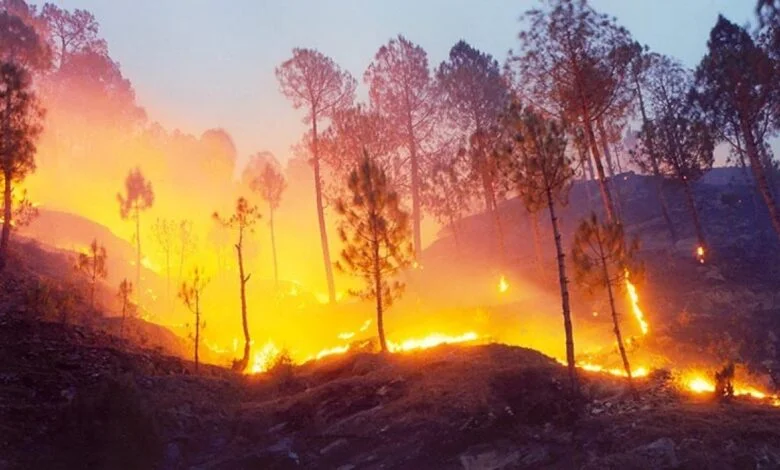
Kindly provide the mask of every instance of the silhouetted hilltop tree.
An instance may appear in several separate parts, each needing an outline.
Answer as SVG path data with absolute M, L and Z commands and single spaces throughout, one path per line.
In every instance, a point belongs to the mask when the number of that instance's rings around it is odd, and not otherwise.
M 185 305 L 195 317 L 194 352 L 195 371 L 198 372 L 199 368 L 199 350 L 201 329 L 205 327 L 205 323 L 201 319 L 201 299 L 203 292 L 209 281 L 203 277 L 203 269 L 196 267 L 190 276 L 189 280 L 185 280 L 181 285 L 178 296 Z
M 250 185 L 252 190 L 259 194 L 268 207 L 269 213 L 269 226 L 270 230 L 275 282 L 277 289 L 279 281 L 278 265 L 274 224 L 274 214 L 281 204 L 282 196 L 287 186 L 286 180 L 278 167 L 270 162 L 266 162 L 259 174 L 253 179 Z

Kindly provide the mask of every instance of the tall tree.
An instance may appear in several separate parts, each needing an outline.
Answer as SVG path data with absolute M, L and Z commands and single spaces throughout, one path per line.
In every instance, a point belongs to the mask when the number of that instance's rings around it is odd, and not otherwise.
M 120 283 L 118 288 L 117 297 L 120 301 L 121 307 L 120 333 L 120 337 L 124 337 L 124 326 L 126 317 L 132 310 L 131 298 L 133 294 L 133 284 L 128 279 L 124 279 Z
M 461 222 L 463 217 L 471 208 L 473 186 L 468 178 L 468 163 L 466 159 L 456 153 L 455 157 L 448 159 L 443 157 L 439 159 L 431 166 L 428 177 L 425 182 L 423 195 L 426 207 L 439 223 L 449 228 L 453 236 L 457 250 L 461 245 Z
M 124 220 L 133 220 L 135 224 L 136 258 L 136 303 L 139 308 L 141 307 L 141 252 L 140 213 L 151 208 L 154 202 L 154 194 L 151 182 L 146 180 L 139 167 L 137 167 L 129 172 L 125 180 L 125 194 L 117 193 L 117 198 L 120 210 L 120 217 Z
M 25 22 L 23 18 L 8 10 L 0 10 L 0 62 L 16 63 L 31 70 L 42 70 L 48 66 L 50 59 L 50 53 L 45 43 L 33 26 Z
M 664 68 L 658 65 L 671 62 L 663 61 L 661 57 L 650 53 L 637 42 L 632 45 L 633 51 L 630 72 L 631 80 L 640 115 L 642 126 L 647 126 L 648 133 L 653 131 L 649 125 L 651 116 L 650 107 L 646 104 L 647 84 L 655 78 L 656 83 L 661 81 L 664 73 Z M 662 215 L 673 242 L 677 242 L 677 234 L 670 215 L 663 188 L 663 180 L 660 170 L 660 157 L 653 143 L 652 134 L 648 139 L 648 145 L 643 153 L 634 152 L 632 156 L 637 164 L 646 172 L 652 174 L 655 184 L 655 195 L 658 200 Z
M 594 213 L 588 218 L 582 221 L 576 230 L 572 250 L 572 260 L 575 271 L 575 282 L 593 291 L 598 288 L 606 289 L 613 322 L 613 330 L 630 389 L 636 394 L 632 378 L 632 374 L 621 331 L 619 315 L 615 306 L 615 291 L 619 292 L 623 285 L 629 272 L 635 277 L 638 270 L 634 259 L 639 246 L 636 238 L 631 244 L 627 244 L 622 224 L 613 222 L 601 223 Z
M 174 252 L 177 234 L 177 225 L 174 220 L 165 218 L 157 218 L 152 229 L 154 237 L 159 249 L 165 260 L 166 280 L 166 300 L 170 309 L 172 300 L 171 293 L 172 265 L 172 257 Z
M 637 154 L 649 154 L 652 148 L 659 157 L 657 164 L 659 173 L 677 181 L 683 186 L 696 233 L 699 253 L 705 254 L 707 246 L 704 230 L 699 217 L 692 188 L 693 183 L 712 167 L 714 159 L 714 141 L 711 129 L 697 108 L 691 103 L 690 90 L 692 79 L 690 73 L 677 63 L 665 58 L 656 58 L 656 71 L 649 85 L 654 118 L 643 126 L 639 136 L 640 145 Z
M 277 288 L 279 282 L 278 265 L 274 226 L 274 216 L 275 212 L 280 206 L 283 193 L 287 186 L 284 176 L 278 168 L 270 162 L 267 162 L 260 172 L 251 183 L 252 190 L 259 193 L 268 206 L 269 214 L 269 222 L 273 260 L 275 284 Z
M 107 255 L 105 247 L 99 244 L 95 238 L 90 245 L 87 253 L 79 253 L 77 264 L 77 269 L 88 277 L 90 284 L 90 304 L 93 309 L 95 306 L 95 293 L 97 281 L 101 279 L 106 279 L 108 274 L 106 265 Z
M 201 299 L 203 292 L 209 281 L 203 275 L 203 269 L 196 267 L 190 276 L 189 281 L 184 281 L 180 288 L 178 296 L 185 305 L 195 317 L 194 353 L 195 371 L 198 372 L 199 368 L 199 350 L 201 329 L 205 327 L 205 323 L 201 319 Z
M 229 218 L 221 217 L 216 211 L 213 215 L 213 218 L 224 227 L 237 230 L 237 241 L 234 246 L 236 251 L 238 261 L 239 271 L 242 324 L 245 341 L 243 357 L 239 360 L 234 361 L 233 368 L 238 371 L 244 371 L 248 364 L 250 354 L 251 342 L 248 321 L 246 294 L 246 285 L 252 274 L 245 274 L 243 254 L 244 242 L 245 234 L 253 232 L 254 227 L 261 217 L 259 210 L 256 206 L 250 205 L 246 198 L 241 197 L 237 199 L 235 211 Z
M 56 65 L 59 70 L 66 64 L 72 55 L 89 51 L 98 53 L 104 56 L 108 54 L 106 41 L 99 37 L 99 25 L 93 14 L 86 10 L 77 9 L 71 12 L 63 9 L 52 3 L 46 3 L 42 10 L 42 16 L 48 25 L 52 49 Z
M 491 55 L 481 52 L 464 41 L 460 41 L 450 49 L 448 60 L 441 63 L 436 73 L 437 81 L 443 95 L 445 108 L 449 117 L 461 133 L 468 137 L 469 147 L 467 153 L 470 158 L 472 169 L 472 177 L 480 183 L 487 212 L 492 216 L 496 238 L 503 256 L 505 251 L 503 230 L 497 205 L 498 200 L 499 176 L 493 151 L 499 135 L 495 130 L 500 116 L 508 106 L 510 96 L 508 83 L 502 75 L 499 64 Z
M 324 211 L 323 188 L 319 144 L 319 127 L 322 121 L 331 118 L 335 112 L 351 105 L 354 99 L 356 83 L 354 79 L 348 72 L 341 70 L 332 59 L 315 50 L 295 48 L 293 52 L 293 57 L 282 63 L 275 72 L 283 94 L 291 100 L 295 109 L 305 108 L 307 112 L 304 122 L 310 125 L 310 135 L 306 138 L 311 156 L 310 163 L 313 167 L 317 210 L 322 250 L 327 282 L 329 298 L 331 302 L 335 301 L 335 290 Z
M 13 195 L 14 185 L 23 181 L 36 167 L 35 163 L 36 143 L 42 129 L 43 110 L 39 104 L 34 90 L 30 73 L 21 66 L 10 62 L 2 62 L 0 66 L 0 167 L 2 174 L 4 187 L 3 194 L 3 224 L 0 239 L 0 271 L 6 264 L 13 214 Z
M 409 216 L 401 209 L 398 195 L 391 187 L 383 170 L 366 155 L 361 163 L 348 177 L 347 184 L 350 196 L 337 200 L 336 209 L 340 217 L 339 234 L 345 246 L 341 254 L 341 260 L 336 263 L 337 268 L 363 279 L 365 285 L 364 289 L 350 292 L 354 295 L 375 301 L 379 339 L 382 352 L 388 351 L 384 328 L 384 313 L 402 293 L 404 285 L 399 281 L 393 279 L 402 269 L 410 264 L 413 252 L 410 241 Z
M 767 178 L 767 169 L 762 157 L 767 132 L 778 125 L 777 118 L 773 112 L 780 93 L 780 69 L 770 56 L 756 44 L 747 31 L 720 15 L 708 41 L 708 52 L 698 66 L 695 77 L 696 97 L 708 120 L 732 146 L 738 147 L 738 142 L 742 142 L 758 189 L 768 209 L 770 219 L 779 238 L 780 236 L 780 211 Z
M 556 249 L 566 344 L 566 354 L 570 383 L 574 391 L 578 388 L 575 365 L 574 342 L 565 258 L 556 206 L 564 204 L 574 175 L 570 158 L 566 154 L 567 143 L 566 131 L 561 123 L 543 117 L 537 112 L 529 108 L 522 109 L 519 105 L 513 105 L 504 119 L 505 133 L 511 138 L 503 155 L 510 180 L 529 211 L 533 213 L 546 207 L 549 211 Z
M 178 223 L 178 234 L 177 245 L 179 258 L 178 279 L 183 280 L 183 269 L 187 258 L 190 254 L 194 253 L 197 243 L 196 237 L 193 231 L 192 222 L 193 221 L 184 219 Z
M 419 261 L 422 251 L 421 220 L 422 216 L 421 194 L 424 152 L 423 142 L 430 137 L 436 111 L 436 94 L 429 67 L 426 50 L 400 35 L 380 48 L 365 73 L 364 78 L 369 87 L 369 92 L 372 108 L 387 118 L 399 141 L 405 145 L 408 153 L 410 174 L 409 173 L 415 258 Z
M 583 130 L 595 164 L 604 207 L 610 221 L 615 218 L 613 201 L 594 128 L 599 120 L 608 112 L 625 90 L 629 57 L 627 46 L 631 43 L 629 32 L 617 25 L 613 18 L 595 11 L 583 0 L 542 0 L 549 8 L 528 10 L 522 18 L 529 27 L 519 35 L 520 47 L 519 54 L 511 59 L 517 65 L 520 73 L 519 81 L 523 99 L 568 122 L 577 123 Z

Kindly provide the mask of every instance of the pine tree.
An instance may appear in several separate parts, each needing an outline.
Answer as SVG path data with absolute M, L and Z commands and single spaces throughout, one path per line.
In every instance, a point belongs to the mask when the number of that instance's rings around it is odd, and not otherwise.
M 566 154 L 567 145 L 566 130 L 562 124 L 554 120 L 546 119 L 530 108 L 522 109 L 520 105 L 514 103 L 504 118 L 505 133 L 509 138 L 506 149 L 502 153 L 503 164 L 507 171 L 509 180 L 530 212 L 534 213 L 546 207 L 549 211 L 556 249 L 566 344 L 566 353 L 570 384 L 574 391 L 578 388 L 575 364 L 574 339 L 564 251 L 556 208 L 559 205 L 564 204 L 574 175 L 571 159 Z
M 105 247 L 99 244 L 95 238 L 90 245 L 88 253 L 79 253 L 77 264 L 77 269 L 88 277 L 90 284 L 90 304 L 93 309 L 95 306 L 95 293 L 97 281 L 101 279 L 106 279 L 108 274 L 106 265 L 107 255 Z
M 357 168 L 352 171 L 347 180 L 347 185 L 350 196 L 337 201 L 336 210 L 340 217 L 339 234 L 344 244 L 340 260 L 335 264 L 339 270 L 361 278 L 365 284 L 364 289 L 350 292 L 356 297 L 375 300 L 379 340 L 382 352 L 388 351 L 384 327 L 384 313 L 403 292 L 404 284 L 392 278 L 411 262 L 413 251 L 410 241 L 409 215 L 401 209 L 397 193 L 391 188 L 385 172 L 366 155 Z
M 631 370 L 620 327 L 620 320 L 615 304 L 615 295 L 622 287 L 629 272 L 635 280 L 640 269 L 633 260 L 639 247 L 637 238 L 628 246 L 622 224 L 613 222 L 601 223 L 594 213 L 588 218 L 582 221 L 576 230 L 572 250 L 572 262 L 575 272 L 575 283 L 594 291 L 598 288 L 603 288 L 607 292 L 613 323 L 613 330 L 629 385 L 633 393 L 636 393 L 633 385 Z
M 283 194 L 287 186 L 284 176 L 275 165 L 270 162 L 266 162 L 261 171 L 250 183 L 251 189 L 259 194 L 268 206 L 269 214 L 269 226 L 270 228 L 275 284 L 278 290 L 279 282 L 278 265 L 274 224 L 274 218 L 275 212 L 280 206 Z
M 194 354 L 195 370 L 197 374 L 199 367 L 199 349 L 201 329 L 205 327 L 205 323 L 201 319 L 202 315 L 201 308 L 201 300 L 203 292 L 209 281 L 203 277 L 203 269 L 196 267 L 191 274 L 189 281 L 184 281 L 181 286 L 178 295 L 180 299 L 195 317 Z
M 120 215 L 123 220 L 133 220 L 135 224 L 136 256 L 136 304 L 140 308 L 142 304 L 141 293 L 141 261 L 142 257 L 141 252 L 140 213 L 151 208 L 154 202 L 154 194 L 151 182 L 146 180 L 141 172 L 140 168 L 135 168 L 128 173 L 125 182 L 125 196 L 118 192 L 117 197 L 120 209 Z
M 132 307 L 131 300 L 130 300 L 133 294 L 133 283 L 124 278 L 119 285 L 117 296 L 121 304 L 120 336 L 123 337 L 125 320 L 127 315 L 131 312 Z

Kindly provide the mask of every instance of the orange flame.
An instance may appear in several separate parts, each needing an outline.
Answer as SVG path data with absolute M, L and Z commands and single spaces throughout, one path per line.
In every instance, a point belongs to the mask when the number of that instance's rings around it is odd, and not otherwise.
M 505 277 L 505 276 L 502 275 L 499 280 L 498 289 L 500 293 L 504 293 L 508 291 L 509 287 L 509 285 Z
M 632 284 L 629 278 L 629 271 L 625 269 L 625 282 L 626 288 L 631 304 L 633 314 L 639 325 L 643 335 L 647 334 L 649 330 L 649 326 L 644 317 L 644 314 L 639 305 L 639 296 L 636 288 L 634 284 Z
M 445 344 L 453 344 L 471 342 L 475 341 L 480 337 L 474 332 L 468 332 L 458 336 L 450 336 L 439 333 L 433 333 L 423 338 L 415 339 L 408 339 L 398 343 L 388 342 L 388 347 L 391 352 L 403 352 L 422 349 L 426 349 Z

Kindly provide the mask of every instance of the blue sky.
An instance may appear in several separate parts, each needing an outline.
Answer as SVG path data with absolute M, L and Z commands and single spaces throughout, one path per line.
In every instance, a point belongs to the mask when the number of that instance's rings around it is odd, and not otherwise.
M 242 159 L 259 150 L 269 150 L 285 160 L 302 132 L 302 113 L 294 111 L 279 91 L 273 69 L 289 56 L 293 47 L 313 47 L 330 56 L 360 80 L 378 47 L 399 33 L 427 49 L 431 66 L 439 65 L 455 42 L 462 38 L 503 61 L 508 50 L 516 46 L 520 13 L 537 4 L 535 0 L 232 0 L 54 0 L 59 6 L 70 9 L 83 8 L 92 11 L 99 21 L 113 58 L 121 63 L 124 74 L 132 81 L 140 101 L 152 118 L 171 128 L 175 127 L 196 134 L 213 127 L 224 127 L 234 137 Z M 704 52 L 708 34 L 719 12 L 741 25 L 753 20 L 753 0 L 590 0 L 593 7 L 616 17 L 639 41 L 664 54 L 675 56 L 693 68 Z

